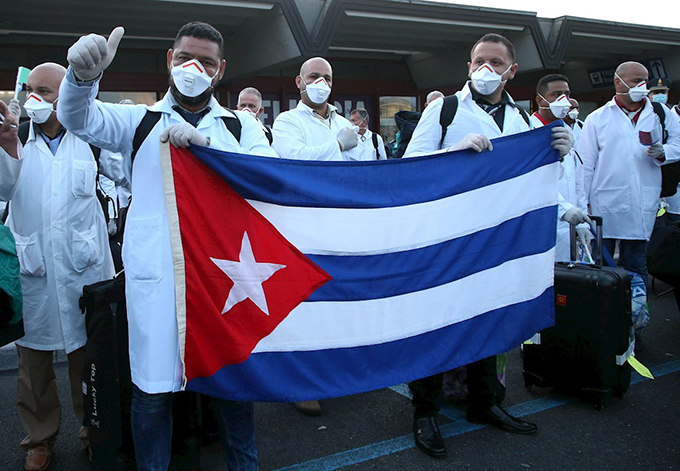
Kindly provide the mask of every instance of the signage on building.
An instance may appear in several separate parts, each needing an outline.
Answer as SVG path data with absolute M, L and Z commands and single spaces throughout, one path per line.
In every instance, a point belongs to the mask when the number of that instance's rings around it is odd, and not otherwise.
M 610 88 L 614 86 L 614 73 L 617 67 L 609 67 L 605 68 L 591 69 L 587 70 L 590 81 L 593 88 Z M 663 60 L 659 58 L 647 61 L 640 61 L 648 70 L 650 80 L 654 78 L 666 78 L 667 76 L 664 65 Z

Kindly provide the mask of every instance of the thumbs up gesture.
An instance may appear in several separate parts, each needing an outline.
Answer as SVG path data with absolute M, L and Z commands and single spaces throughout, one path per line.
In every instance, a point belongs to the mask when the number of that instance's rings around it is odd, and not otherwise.
M 67 58 L 69 64 L 75 75 L 79 80 L 86 81 L 90 81 L 96 78 L 110 65 L 114 58 L 119 44 L 124 34 L 124 27 L 118 26 L 113 30 L 109 36 L 108 41 L 103 36 L 95 34 L 90 34 L 86 36 L 82 36 L 74 45 L 69 48 Z

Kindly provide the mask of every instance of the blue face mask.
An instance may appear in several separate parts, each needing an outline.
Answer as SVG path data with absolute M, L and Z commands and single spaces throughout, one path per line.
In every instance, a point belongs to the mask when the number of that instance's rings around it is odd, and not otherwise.
M 665 104 L 667 103 L 668 96 L 666 94 L 662 93 L 659 93 L 652 96 L 652 101 L 655 102 Z

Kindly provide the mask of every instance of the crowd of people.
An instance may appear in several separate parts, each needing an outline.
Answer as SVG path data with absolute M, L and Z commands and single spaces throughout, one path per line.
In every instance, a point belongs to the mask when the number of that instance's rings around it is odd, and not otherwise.
M 0 104 L 4 121 L 0 130 L 0 200 L 9 202 L 7 223 L 15 237 L 21 269 L 26 336 L 16 342 L 19 356 L 18 411 L 27 436 L 19 444 L 26 450 L 26 470 L 46 470 L 59 429 L 61 411 L 51 353 L 62 348 L 67 351 L 74 411 L 81 424 L 84 417 L 81 382 L 86 327 L 77 302 L 84 286 L 114 276 L 110 237 L 119 229 L 108 224 L 96 195 L 101 175 L 111 181 L 108 191 L 117 208 L 128 206 L 121 263 L 125 268 L 131 370 L 134 387 L 131 415 L 137 465 L 140 470 L 167 470 L 170 461 L 173 395 L 182 385 L 170 234 L 161 173 L 158 140 L 183 148 L 192 144 L 243 154 L 317 161 L 370 161 L 402 156 L 369 127 L 369 113 L 363 108 L 352 110 L 347 120 L 329 101 L 333 85 L 333 68 L 327 60 L 318 56 L 303 62 L 295 82 L 301 96 L 297 107 L 278 115 L 271 130 L 261 123 L 262 95 L 250 86 L 239 94 L 236 112 L 223 108 L 212 93 L 225 72 L 222 34 L 206 23 L 191 22 L 181 28 L 166 58 L 171 87 L 163 99 L 151 106 L 104 103 L 96 100 L 102 75 L 113 60 L 125 30 L 119 26 L 106 38 L 95 33 L 80 38 L 68 51 L 68 69 L 53 62 L 35 66 L 29 75 L 24 106 L 31 120 L 25 139 L 19 130 L 20 103 Z M 456 150 L 493 151 L 493 139 L 564 120 L 552 130 L 552 146 L 562 158 L 559 185 L 556 260 L 570 260 L 569 225 L 574 226 L 580 243 L 589 247 L 592 237 L 589 214 L 604 217 L 604 244 L 624 268 L 647 279 L 645 255 L 660 204 L 661 166 L 680 159 L 680 109 L 666 106 L 670 83 L 665 78 L 650 82 L 647 68 L 634 61 L 617 66 L 612 100 L 580 121 L 579 104 L 571 95 L 568 76 L 548 74 L 536 84 L 536 112 L 529 116 L 504 89 L 520 68 L 513 43 L 493 32 L 482 37 L 471 48 L 467 71 L 470 80 L 456 94 L 446 97 L 436 90 L 429 95 L 422 115 L 410 120 L 409 135 L 402 131 L 400 146 L 404 159 Z M 502 406 L 506 388 L 498 376 L 496 356 L 467 365 L 467 420 L 519 434 L 536 433 L 537 425 L 512 416 Z M 232 470 L 258 469 L 252 403 L 213 398 L 212 404 L 221 432 L 225 459 Z M 437 424 L 438 398 L 443 387 L 441 374 L 413 381 L 413 437 L 418 448 L 432 457 L 446 456 L 446 448 Z M 319 415 L 322 410 L 318 401 L 305 401 L 294 406 L 307 415 Z M 666 201 L 671 219 L 680 220 L 678 194 Z M 87 450 L 87 427 L 81 427 L 79 437 Z M 141 122 L 153 123 L 140 137 Z M 660 115 L 648 97 L 664 106 Z

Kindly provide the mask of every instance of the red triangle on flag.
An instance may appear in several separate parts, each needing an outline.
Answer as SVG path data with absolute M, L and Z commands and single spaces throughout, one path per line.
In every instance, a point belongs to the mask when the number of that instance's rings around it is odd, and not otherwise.
M 188 381 L 196 377 L 210 376 L 224 366 L 246 361 L 259 341 L 271 333 L 289 314 L 296 306 L 306 299 L 319 287 L 332 278 L 310 260 L 280 234 L 275 227 L 240 196 L 222 179 L 185 149 L 176 149 L 170 145 L 171 151 L 175 192 L 184 257 L 186 288 L 186 308 L 185 375 Z M 247 238 L 255 262 L 273 271 L 260 285 L 266 301 L 266 307 L 259 301 L 260 307 L 239 287 L 234 288 L 235 283 L 216 261 L 223 260 L 228 266 L 240 266 L 244 258 L 244 242 Z M 256 280 L 247 285 L 258 289 Z

